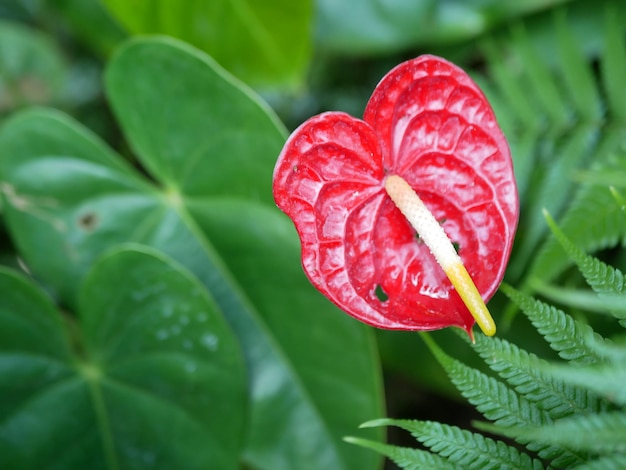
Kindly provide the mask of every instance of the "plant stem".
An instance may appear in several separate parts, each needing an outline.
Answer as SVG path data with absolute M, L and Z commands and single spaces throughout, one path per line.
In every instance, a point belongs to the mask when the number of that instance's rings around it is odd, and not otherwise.
M 385 188 L 389 196 L 415 229 L 444 271 L 484 334 L 488 336 L 494 336 L 496 329 L 495 324 L 479 292 L 450 240 L 437 220 L 415 192 L 405 180 L 396 174 L 386 177 Z

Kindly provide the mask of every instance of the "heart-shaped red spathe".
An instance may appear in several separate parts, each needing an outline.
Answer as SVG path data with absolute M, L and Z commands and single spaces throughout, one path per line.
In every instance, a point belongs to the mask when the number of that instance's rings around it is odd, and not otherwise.
M 329 112 L 311 118 L 294 131 L 286 143 L 275 167 L 273 189 L 276 203 L 294 222 L 302 243 L 302 264 L 311 282 L 334 303 L 357 319 L 381 329 L 432 330 L 455 325 L 470 332 L 475 321 L 441 267 L 385 191 L 384 182 L 387 175 L 399 175 L 407 181 L 442 225 L 447 235 L 458 247 L 460 257 L 484 300 L 490 299 L 503 278 L 518 219 L 519 205 L 509 147 L 482 92 L 463 70 L 441 58 L 425 55 L 401 64 L 388 73 L 377 86 L 360 121 L 342 112 Z

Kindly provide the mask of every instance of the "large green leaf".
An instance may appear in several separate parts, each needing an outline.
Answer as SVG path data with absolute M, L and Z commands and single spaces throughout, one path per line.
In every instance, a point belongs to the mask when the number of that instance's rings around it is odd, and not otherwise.
M 298 239 L 291 223 L 276 209 L 271 196 L 272 167 L 285 139 L 284 130 L 270 110 L 202 53 L 172 39 L 140 39 L 122 48 L 108 67 L 106 83 L 113 108 L 134 151 L 143 166 L 159 183 L 151 183 L 75 121 L 56 112 L 37 110 L 25 112 L 8 121 L 0 133 L 0 154 L 8 226 L 29 267 L 48 282 L 66 302 L 74 303 L 76 284 L 98 253 L 121 241 L 141 242 L 164 251 L 190 269 L 208 287 L 241 341 L 249 368 L 252 401 L 248 444 L 243 458 L 257 469 L 370 469 L 379 464 L 365 452 L 340 440 L 368 418 L 383 415 L 379 366 L 370 330 L 339 311 L 311 287 L 300 268 Z M 376 430 L 370 437 L 380 438 Z
M 357 6 L 353 0 L 317 0 L 316 41 L 322 47 L 345 54 L 381 53 L 421 45 L 443 44 L 466 41 L 486 32 L 507 20 L 537 11 L 557 3 L 565 3 L 571 0 L 537 0 L 506 2 L 495 0 L 449 0 L 445 1 L 427 0 L 361 0 Z
M 22 276 L 5 269 L 0 270 L 0 289 L 3 299 L 0 311 L 0 467 L 13 469 L 126 468 L 237 469 L 243 440 L 246 396 L 244 361 L 236 339 L 203 286 L 186 271 L 151 250 L 125 248 L 109 253 L 96 263 L 79 292 L 79 318 L 74 330 L 74 347 L 62 318 L 46 296 Z
M 281 84 L 296 85 L 302 81 L 311 55 L 311 22 L 313 6 L 312 0 L 301 0 L 296 2 L 288 0 L 218 0 L 195 2 L 168 0 L 156 2 L 144 0 L 130 2 L 123 0 L 101 0 L 130 32 L 137 34 L 146 33 L 166 34 L 187 41 L 212 55 L 220 64 L 240 78 L 253 85 L 264 86 Z
M 93 50 L 103 56 L 108 55 L 119 43 L 125 39 L 126 34 L 105 8 L 99 1 L 87 2 L 80 0 L 42 0 L 46 7 L 38 13 L 40 17 L 52 14 L 53 18 L 48 17 L 48 21 L 67 23 L 70 27 L 71 33 L 77 36 L 77 42 L 87 45 Z
M 50 37 L 29 28 L 10 22 L 0 21 L 0 116 L 20 106 L 37 103 L 53 103 L 58 100 L 65 72 L 65 65 L 60 52 Z

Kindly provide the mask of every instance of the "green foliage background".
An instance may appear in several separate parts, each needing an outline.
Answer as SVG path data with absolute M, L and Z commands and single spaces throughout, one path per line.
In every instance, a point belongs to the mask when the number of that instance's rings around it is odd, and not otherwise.
M 624 462 L 623 366 L 623 274 L 626 267 L 626 87 L 626 13 L 619 0 L 447 1 L 318 1 L 156 2 L 10 0 L 0 4 L 0 190 L 2 194 L 0 264 L 0 468 L 118 468 L 375 469 L 387 464 L 368 448 L 376 449 L 404 468 L 563 468 L 623 468 Z M 289 221 L 274 207 L 270 192 L 272 167 L 288 131 L 312 115 L 332 108 L 360 116 L 376 83 L 394 64 L 422 53 L 439 54 L 465 67 L 485 90 L 511 145 L 522 206 L 519 229 L 504 288 L 489 304 L 500 329 L 495 340 L 479 337 L 471 348 L 452 330 L 426 335 L 370 330 L 339 312 L 309 286 L 300 269 L 298 240 Z M 506 436 L 496 440 L 468 430 L 476 414 L 464 399 L 494 424 L 478 424 L 479 429 Z M 385 445 L 381 425 L 390 426 L 388 440 L 403 447 Z M 422 446 L 416 445 L 395 429 L 409 430 Z M 599 437 L 581 443 L 576 436 L 591 433 Z M 543 209 L 557 221 L 551 232 Z M 372 421 L 386 416 L 413 419 Z M 525 448 L 509 447 L 512 438 Z

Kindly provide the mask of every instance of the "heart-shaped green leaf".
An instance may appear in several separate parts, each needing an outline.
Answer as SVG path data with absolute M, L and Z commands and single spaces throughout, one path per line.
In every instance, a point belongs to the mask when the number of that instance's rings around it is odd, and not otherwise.
M 73 329 L 68 329 L 50 301 L 39 289 L 20 275 L 5 269 L 0 270 L 0 290 L 3 294 L 0 316 L 0 457 L 0 468 L 136 468 L 237 469 L 243 438 L 246 395 L 244 362 L 235 337 L 201 284 L 186 271 L 153 250 L 125 248 L 112 251 L 96 263 L 79 292 L 78 317 Z M 74 317 L 67 317 L 67 324 L 75 321 Z
M 267 107 L 202 53 L 171 39 L 144 39 L 131 41 L 116 54 L 108 69 L 106 84 L 113 108 L 140 163 L 158 182 L 154 185 L 74 120 L 53 111 L 31 110 L 9 119 L 0 134 L 0 153 L 7 224 L 27 264 L 69 304 L 76 302 L 75 285 L 98 255 L 118 242 L 135 241 L 160 249 L 187 267 L 206 285 L 239 338 L 249 366 L 251 406 L 247 447 L 243 458 L 259 469 L 374 469 L 379 463 L 366 452 L 340 440 L 368 418 L 382 415 L 380 374 L 370 330 L 340 313 L 310 286 L 299 264 L 299 244 L 292 224 L 275 208 L 271 194 L 271 177 L 275 160 L 285 140 L 285 131 Z M 377 439 L 379 430 L 368 435 Z
M 247 0 L 233 1 L 217 0 L 198 2 L 164 1 L 157 2 L 142 0 L 129 2 L 124 0 L 103 0 L 106 6 L 130 32 L 137 34 L 153 33 L 164 34 L 184 40 L 211 54 L 221 65 L 248 83 L 263 86 L 279 84 L 296 85 L 302 80 L 311 55 L 311 35 L 313 11 L 313 0 L 301 0 L 296 2 L 288 0 Z
M 10 22 L 0 21 L 0 116 L 13 109 L 29 104 L 53 103 L 58 100 L 63 78 L 66 72 L 65 67 L 61 54 L 51 38 L 35 30 Z

